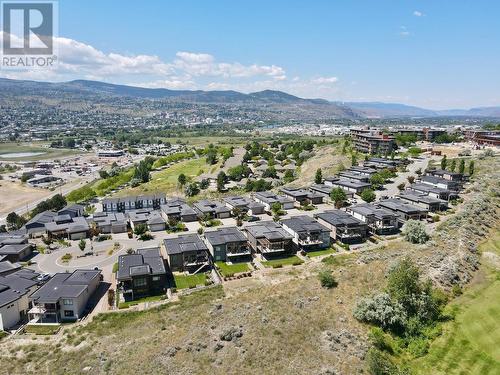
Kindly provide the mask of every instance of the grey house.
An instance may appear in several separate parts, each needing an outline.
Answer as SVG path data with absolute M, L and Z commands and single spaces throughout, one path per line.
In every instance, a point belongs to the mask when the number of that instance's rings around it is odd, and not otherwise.
M 77 270 L 72 273 L 56 273 L 50 280 L 31 295 L 30 298 L 33 304 L 33 308 L 29 311 L 30 321 L 38 323 L 57 323 L 67 321 L 74 321 L 81 318 L 85 313 L 87 309 L 89 300 L 98 288 L 100 283 L 101 273 L 99 270 Z
M 314 216 L 318 222 L 331 231 L 331 236 L 334 240 L 349 244 L 362 242 L 367 236 L 368 228 L 366 224 L 343 211 L 337 210 L 329 210 L 315 215 Z
M 291 198 L 300 205 L 309 204 L 319 204 L 323 203 L 323 198 L 324 196 L 313 191 L 309 191 L 304 189 L 298 188 L 281 188 L 280 191 L 287 196 Z
M 243 228 L 245 232 L 249 243 L 254 252 L 263 254 L 267 256 L 277 254 L 289 253 L 293 251 L 293 241 L 292 243 L 293 236 L 275 222 L 271 221 L 265 221 L 257 224 L 249 225 Z
M 371 188 L 371 184 L 368 182 L 364 182 L 359 180 L 355 180 L 344 178 L 333 177 L 329 177 L 325 179 L 325 185 L 334 187 L 335 188 L 341 188 L 347 192 L 359 194 L 366 189 Z
M 163 217 L 167 222 L 172 220 L 176 221 L 191 222 L 198 220 L 198 216 L 195 210 L 188 205 L 185 200 L 179 198 L 175 198 L 177 199 L 168 200 L 165 204 L 161 205 L 161 213 Z
M 205 268 L 210 267 L 211 263 L 208 248 L 202 240 L 197 234 L 184 234 L 174 238 L 169 238 L 164 240 L 164 244 L 168 258 L 168 261 L 171 271 L 187 271 L 196 273 Z
M 396 197 L 408 203 L 424 208 L 430 212 L 434 212 L 446 210 L 448 208 L 447 201 L 427 195 L 423 193 L 419 193 L 410 191 L 403 191 Z
M 458 182 L 463 180 L 463 174 L 457 172 L 453 172 L 440 169 L 432 169 L 426 171 L 427 174 L 433 176 L 442 178 L 448 180 L 452 181 L 456 181 Z
M 102 200 L 103 212 L 123 212 L 131 210 L 142 209 L 160 209 L 161 205 L 166 203 L 166 196 L 163 194 L 155 194 L 151 195 L 133 196 L 128 197 L 116 198 L 108 198 Z
M 83 216 L 85 209 L 86 208 L 82 205 L 78 204 L 72 204 L 74 205 L 69 205 L 58 211 L 58 215 L 68 215 L 72 218 L 76 217 Z
M 68 238 L 72 240 L 77 240 L 88 237 L 90 228 L 87 221 L 84 217 L 78 217 L 80 216 L 72 217 L 68 214 L 55 216 L 53 221 L 45 224 L 46 231 L 49 237 L 54 238 Z
M 416 220 L 421 220 L 427 218 L 428 212 L 426 209 L 413 205 L 404 202 L 404 201 L 397 199 L 394 198 L 390 199 L 380 200 L 378 203 L 379 206 L 389 210 L 393 212 L 397 215 L 399 225 L 403 225 L 406 221 L 411 219 Z
M 231 217 L 231 209 L 227 206 L 221 202 L 217 201 L 206 200 L 202 200 L 193 204 L 193 209 L 197 212 L 199 219 L 206 217 L 221 219 Z
M 6 260 L 15 263 L 23 260 L 31 255 L 33 250 L 33 246 L 27 242 L 27 238 L 23 237 L 4 238 L 0 239 L 0 260 Z
M 283 195 L 278 195 L 272 192 L 268 191 L 262 192 L 257 192 L 253 195 L 253 199 L 257 202 L 264 204 L 266 211 L 271 211 L 273 203 L 279 203 L 283 210 L 288 210 L 294 208 L 294 199 L 290 198 Z
M 256 215 L 263 214 L 265 210 L 265 205 L 245 197 L 236 196 L 224 197 L 223 200 L 225 202 L 226 206 L 230 208 L 231 210 L 238 209 L 247 214 L 252 215 Z
M 420 182 L 424 184 L 430 185 L 435 187 L 449 190 L 456 191 L 460 190 L 460 183 L 459 181 L 451 180 L 439 177 L 433 176 L 421 176 L 420 178 Z
M 54 212 L 50 211 L 45 211 L 40 213 L 35 216 L 25 224 L 26 233 L 31 237 L 44 234 L 46 230 L 45 229 L 45 224 L 53 221 L 54 217 L 58 216 L 58 214 Z
M 252 254 L 248 245 L 247 239 L 243 233 L 236 227 L 225 227 L 212 231 L 206 231 L 204 234 L 208 248 L 214 261 L 223 261 L 225 262 L 229 260 L 233 261 L 242 257 L 247 257 Z
M 331 191 L 335 188 L 331 185 L 321 184 L 314 184 L 309 187 L 310 191 L 314 193 L 322 196 L 328 200 L 332 200 L 330 198 Z M 354 193 L 346 191 L 345 190 L 346 196 L 351 199 L 354 195 Z
M 126 233 L 128 223 L 124 213 L 118 212 L 110 212 L 108 213 L 102 212 L 98 213 L 95 213 L 90 221 L 96 228 L 100 233 L 108 234 L 109 233 Z
M 167 275 L 164 260 L 161 256 L 159 247 L 139 249 L 133 254 L 120 255 L 118 259 L 118 270 L 116 274 L 118 285 L 118 289 L 123 295 L 125 300 L 131 300 L 142 297 L 164 293 L 167 286 Z
M 368 175 L 354 172 L 355 171 L 345 170 L 347 171 L 343 171 L 338 174 L 340 178 L 343 178 L 349 180 L 354 180 L 362 182 L 369 182 L 370 178 Z
M 330 246 L 330 229 L 320 223 L 316 220 L 309 216 L 303 215 L 281 220 L 280 222 L 283 228 L 293 236 L 293 241 L 297 249 L 302 250 L 322 249 Z
M 360 166 L 353 166 L 349 168 L 348 171 L 355 173 L 356 173 L 370 177 L 374 174 L 377 173 L 377 169 L 372 168 L 368 167 Z
M 430 196 L 436 198 L 448 201 L 454 199 L 458 198 L 458 193 L 450 190 L 437 187 L 427 184 L 420 183 L 416 183 L 409 186 L 407 190 L 425 194 Z
M 392 234 L 398 232 L 398 226 L 397 215 L 393 212 L 375 204 L 365 203 L 345 208 L 347 213 L 367 224 L 369 232 L 373 234 Z

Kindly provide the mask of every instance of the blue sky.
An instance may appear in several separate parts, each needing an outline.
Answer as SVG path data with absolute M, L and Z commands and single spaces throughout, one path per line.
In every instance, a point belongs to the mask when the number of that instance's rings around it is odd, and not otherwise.
M 183 89 L 232 89 L 248 92 L 269 88 L 282 90 L 304 97 L 320 97 L 332 100 L 400 102 L 431 108 L 457 108 L 500 105 L 500 1 L 435 0 L 299 1 L 129 1 L 59 0 L 60 65 L 56 71 L 40 72 L 0 73 L 9 77 L 57 81 L 79 78 L 105 80 L 109 82 Z

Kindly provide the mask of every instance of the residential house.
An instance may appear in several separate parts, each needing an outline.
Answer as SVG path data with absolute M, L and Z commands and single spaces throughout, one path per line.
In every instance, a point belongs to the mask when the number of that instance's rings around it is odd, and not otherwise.
M 358 194 L 360 194 L 363 190 L 371 188 L 371 184 L 369 182 L 365 182 L 357 180 L 351 180 L 344 178 L 333 177 L 329 177 L 325 179 L 325 185 L 330 186 L 334 188 L 341 188 L 347 192 Z
M 453 172 L 445 170 L 439 169 L 431 169 L 426 171 L 427 174 L 433 176 L 442 178 L 447 180 L 459 182 L 463 180 L 463 174 L 457 172 Z
M 421 176 L 419 179 L 422 184 L 426 184 L 429 185 L 443 189 L 445 189 L 453 191 L 459 191 L 460 189 L 460 182 L 458 181 L 445 179 L 440 177 L 432 176 Z
M 315 214 L 314 216 L 320 224 L 328 229 L 329 233 L 334 240 L 349 244 L 362 242 L 367 236 L 368 229 L 367 224 L 345 212 L 340 210 L 329 210 L 322 213 Z
M 13 263 L 21 261 L 27 258 L 31 255 L 33 250 L 33 245 L 29 244 L 26 236 L 12 235 L 14 236 L 4 236 L 0 237 L 0 261 L 9 261 Z
M 448 201 L 458 198 L 458 193 L 447 189 L 439 188 L 432 185 L 420 183 L 416 183 L 410 185 L 407 190 L 425 194 L 432 197 Z
M 167 203 L 166 195 L 162 194 L 151 194 L 153 195 L 135 196 L 126 197 L 118 198 L 107 198 L 102 200 L 103 212 L 125 212 L 130 210 L 145 209 L 151 209 L 156 210 L 160 209 L 160 206 Z
M 282 210 L 288 210 L 294 208 L 294 200 L 286 196 L 282 195 L 278 195 L 272 192 L 268 191 L 262 192 L 257 192 L 253 194 L 253 199 L 257 202 L 264 204 L 266 211 L 271 212 L 273 203 L 280 203 Z
M 348 170 L 344 171 L 338 173 L 339 177 L 344 179 L 351 180 L 356 180 L 356 181 L 368 183 L 370 180 L 370 176 L 352 171 Z
M 378 172 L 377 169 L 361 166 L 352 166 L 346 171 L 349 171 L 353 173 L 356 173 L 370 177 Z
M 355 149 L 360 152 L 372 154 L 388 154 L 397 149 L 397 147 L 394 136 L 386 134 L 379 130 L 369 129 L 350 129 L 350 135 Z
M 50 211 L 45 211 L 36 215 L 25 224 L 26 233 L 31 237 L 39 236 L 40 235 L 45 234 L 46 231 L 45 224 L 53 221 L 54 217 L 58 216 L 58 214 L 54 212 Z
M 281 220 L 280 222 L 283 228 L 293 236 L 293 241 L 298 250 L 307 250 L 327 248 L 330 246 L 330 229 L 320 223 L 311 217 L 306 215 L 299 216 L 295 216 L 291 218 Z
M 83 239 L 88 237 L 90 228 L 87 220 L 83 217 L 72 217 L 67 214 L 54 217 L 53 221 L 45 224 L 45 227 L 47 235 L 52 238 L 68 238 L 72 240 L 76 240 Z
M 231 209 L 227 206 L 221 202 L 217 201 L 206 200 L 202 200 L 193 204 L 193 208 L 197 213 L 199 218 L 201 219 L 205 217 L 209 217 L 212 219 L 216 218 L 218 219 L 222 219 L 231 217 Z
M 254 252 L 259 253 L 266 256 L 269 255 L 289 253 L 293 251 L 293 241 L 292 243 L 293 236 L 278 224 L 272 221 L 265 221 L 255 224 L 249 225 L 243 228 L 246 234 L 249 243 Z
M 23 322 L 27 319 L 30 306 L 29 295 L 38 288 L 36 278 L 38 274 L 34 272 L 28 273 L 17 270 L 8 274 L 4 274 L 0 276 L 0 331 L 8 330 L 15 327 L 18 323 Z M 1 264 L 7 262 L 1 262 Z
M 259 215 L 264 213 L 265 205 L 245 197 L 235 196 L 224 197 L 223 200 L 228 208 L 229 207 L 233 212 L 234 209 L 238 209 L 243 212 L 249 215 Z
M 99 232 L 104 234 L 113 233 L 126 233 L 128 224 L 124 213 L 118 212 L 101 212 L 99 213 L 95 213 L 90 221 L 96 228 Z
M 164 260 L 161 255 L 159 246 L 150 248 L 137 249 L 136 253 L 130 254 L 120 255 L 118 259 L 118 270 L 116 274 L 116 278 L 118 283 L 118 290 L 122 293 L 125 300 L 133 300 L 142 297 L 165 293 L 167 286 L 167 273 Z
M 406 202 L 423 208 L 430 212 L 444 211 L 448 208 L 447 201 L 430 196 L 424 193 L 420 193 L 409 191 L 403 191 L 396 197 Z
M 426 209 L 413 205 L 404 202 L 404 201 L 394 198 L 390 198 L 392 199 L 379 200 L 378 205 L 393 212 L 397 215 L 399 225 L 403 225 L 406 221 L 411 219 L 415 220 L 419 220 L 426 219 L 428 212 Z
M 358 205 L 347 207 L 346 212 L 355 218 L 365 223 L 368 227 L 368 231 L 372 234 L 384 235 L 385 234 L 395 234 L 398 230 L 398 226 L 397 215 L 393 212 L 374 204 L 368 203 L 364 203 Z
M 74 321 L 82 318 L 88 309 L 89 305 L 89 300 L 94 294 L 100 285 L 101 275 L 101 271 L 97 270 L 76 270 L 71 273 L 56 273 L 50 280 L 31 295 L 30 298 L 33 304 L 33 308 L 28 312 L 30 317 L 30 323 L 56 323 L 68 321 Z
M 177 237 L 165 239 L 164 244 L 168 258 L 168 261 L 171 271 L 187 271 L 196 273 L 205 268 L 210 267 L 211 263 L 208 248 L 200 237 L 196 234 L 184 234 Z
M 315 192 L 306 190 L 301 188 L 281 188 L 280 191 L 287 196 L 293 199 L 299 205 L 306 205 L 313 204 L 311 205 L 319 204 L 323 203 L 323 198 L 324 196 Z
M 309 187 L 310 191 L 320 195 L 329 200 L 330 200 L 330 196 L 331 192 L 334 188 L 332 185 L 320 184 L 314 184 Z M 347 199 L 348 198 L 352 198 L 354 195 L 354 193 L 346 191 L 345 191 Z
M 58 211 L 58 215 L 68 215 L 72 218 L 76 217 L 83 216 L 85 209 L 86 208 L 82 205 L 78 204 L 71 204 L 73 205 L 69 205 Z
M 161 213 L 163 217 L 167 222 L 173 221 L 180 222 L 178 221 L 189 222 L 198 221 L 198 216 L 195 210 L 188 205 L 185 200 L 178 198 L 174 198 L 176 199 L 169 200 L 161 206 Z
M 214 261 L 233 261 L 238 258 L 251 256 L 251 252 L 245 235 L 236 227 L 224 227 L 211 231 L 206 231 L 204 234 L 208 248 Z
M 166 224 L 164 219 L 160 213 L 156 211 L 154 211 L 149 214 L 148 219 L 146 223 L 148 228 L 151 232 L 155 232 L 162 231 L 166 229 Z

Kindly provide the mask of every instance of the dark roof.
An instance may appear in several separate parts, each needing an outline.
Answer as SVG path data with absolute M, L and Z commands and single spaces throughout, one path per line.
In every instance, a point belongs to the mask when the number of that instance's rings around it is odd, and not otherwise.
M 148 275 L 159 275 L 166 274 L 166 270 L 163 258 L 161 256 L 159 247 L 150 248 L 138 249 L 135 254 L 128 254 L 119 256 L 117 278 L 118 281 L 129 279 L 133 276 Z
M 193 251 L 208 251 L 207 247 L 200 237 L 196 234 L 187 234 L 181 235 L 175 238 L 164 239 L 164 244 L 168 255 L 179 254 L 184 252 Z
M 8 273 L 12 273 L 13 271 L 21 269 L 22 266 L 18 263 L 11 263 L 11 262 L 7 260 L 5 261 L 1 261 L 0 264 L 0 275 L 3 275 Z
M 266 238 L 272 240 L 287 239 L 291 239 L 294 237 L 280 226 L 276 223 L 272 221 L 265 221 L 257 224 L 249 225 L 243 228 L 255 238 Z
M 395 214 L 391 211 L 381 207 L 368 203 L 356 205 L 355 206 L 351 206 L 347 209 L 366 217 L 368 216 L 372 216 L 377 219 L 381 220 L 385 218 L 394 218 Z
M 246 242 L 247 240 L 243 233 L 235 227 L 223 227 L 225 228 L 220 228 L 214 231 L 207 231 L 204 235 L 208 242 L 212 245 L 220 245 L 229 243 L 240 242 Z
M 324 232 L 330 232 L 330 229 L 327 228 L 319 223 L 313 218 L 305 215 L 297 216 L 287 219 L 281 220 L 281 223 L 297 233 L 310 232 L 315 232 L 319 231 Z
M 272 192 L 268 191 L 263 191 L 265 192 L 257 192 L 254 194 L 254 198 L 256 198 L 268 204 L 272 204 L 276 202 L 282 203 L 289 202 L 293 202 L 293 200 L 283 195 L 278 195 Z
M 427 212 L 427 210 L 423 208 L 421 208 L 417 206 L 405 203 L 399 199 L 392 198 L 392 199 L 381 200 L 377 203 L 383 207 L 389 209 L 393 211 L 397 211 L 410 214 L 413 213 L 423 213 Z
M 82 205 L 78 204 L 73 204 L 65 207 L 58 211 L 58 213 L 66 212 L 68 211 L 76 213 L 78 213 L 84 210 L 86 208 Z
M 206 200 L 203 200 L 196 202 L 192 205 L 202 213 L 218 213 L 229 212 L 231 211 L 229 207 L 225 206 L 222 202 L 216 201 Z
M 101 272 L 98 270 L 77 270 L 72 273 L 57 273 L 44 285 L 30 296 L 31 299 L 36 300 L 41 303 L 56 303 L 61 298 L 77 298 L 81 293 L 87 289 L 90 284 L 95 278 L 99 277 Z
M 346 212 L 339 210 L 331 210 L 321 213 L 317 214 L 314 216 L 323 220 L 331 225 L 336 227 L 339 226 L 361 226 L 366 224 L 359 220 L 355 218 Z
M 330 178 L 326 179 L 326 180 L 331 182 L 333 185 L 344 186 L 350 188 L 356 188 L 354 189 L 363 188 L 367 188 L 371 187 L 371 184 L 367 182 L 363 182 L 358 180 L 353 180 L 345 178 L 340 177 L 342 178 L 332 177 L 334 178 Z
M 25 226 L 29 226 L 34 224 L 43 225 L 49 222 L 52 222 L 57 215 L 57 213 L 50 211 L 45 211 L 36 215 L 30 220 L 25 224 Z
M 1 247 L 0 248 L 0 254 L 3 255 L 19 254 L 23 252 L 27 249 L 31 248 L 31 244 L 21 244 L 19 245 L 5 245 Z
M 15 272 L 5 276 L 0 276 L 0 307 L 8 304 L 13 302 L 17 300 L 21 297 L 29 292 L 30 288 L 34 287 L 38 283 L 31 279 L 24 277 L 21 273 Z

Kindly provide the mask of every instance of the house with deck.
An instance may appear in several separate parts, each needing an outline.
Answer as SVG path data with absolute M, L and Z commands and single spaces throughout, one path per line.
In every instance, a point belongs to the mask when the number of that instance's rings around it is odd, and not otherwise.
M 126 301 L 148 296 L 156 295 L 165 293 L 167 286 L 167 273 L 164 260 L 161 255 L 159 247 L 137 249 L 135 253 L 120 255 L 118 259 L 118 269 L 116 274 L 117 284 L 117 288 L 123 296 Z
M 452 191 L 447 189 L 436 187 L 432 185 L 420 183 L 415 183 L 410 185 L 407 189 L 409 191 L 413 191 L 419 193 L 425 194 L 429 196 L 447 201 L 453 200 L 458 198 L 458 194 L 456 191 Z
M 185 200 L 178 198 L 168 200 L 165 204 L 161 205 L 161 214 L 167 222 L 172 221 L 181 222 L 179 221 L 188 222 L 198 221 L 198 216 L 195 210 L 188 205 Z
M 255 201 L 247 197 L 235 196 L 224 197 L 223 200 L 228 208 L 229 207 L 231 211 L 237 209 L 246 214 L 251 215 L 259 215 L 265 212 L 265 208 L 264 204 Z
M 253 252 L 268 256 L 284 254 L 293 252 L 294 248 L 292 241 L 294 237 L 278 224 L 273 221 L 264 221 L 259 223 L 246 226 L 243 229 Z
M 274 193 L 270 191 L 266 191 L 262 192 L 257 192 L 253 194 L 253 199 L 257 202 L 264 204 L 266 212 L 271 212 L 273 204 L 278 203 L 281 205 L 282 210 L 288 210 L 294 208 L 294 199 L 291 198 L 284 195 L 279 195 Z
M 279 189 L 283 194 L 292 199 L 296 202 L 296 205 L 312 205 L 319 204 L 323 203 L 324 196 L 313 191 L 309 191 L 305 189 L 299 188 L 283 188 Z
M 293 236 L 293 241 L 297 249 L 306 251 L 309 250 L 329 248 L 330 244 L 330 234 L 331 230 L 327 227 L 323 225 L 313 218 L 306 215 L 302 215 L 300 216 L 295 216 L 288 219 L 284 219 L 280 221 L 283 228 Z
M 198 201 L 193 204 L 193 207 L 197 214 L 198 218 L 202 219 L 206 217 L 213 219 L 222 219 L 231 217 L 231 210 L 228 206 L 223 203 L 219 201 L 212 200 L 208 200 L 204 200 Z
M 382 207 L 389 210 L 393 212 L 397 215 L 397 219 L 400 226 L 410 219 L 415 220 L 422 220 L 426 219 L 428 215 L 428 211 L 426 209 L 407 203 L 399 199 L 395 198 L 387 199 L 378 201 L 378 206 Z
M 234 261 L 244 257 L 249 257 L 251 254 L 247 239 L 243 233 L 237 227 L 224 227 L 211 231 L 206 231 L 204 234 L 207 246 L 214 261 Z
M 98 213 L 94 213 L 91 219 L 89 220 L 91 225 L 95 226 L 99 233 L 107 234 L 112 233 L 126 233 L 127 231 L 128 221 L 124 213 L 118 212 L 100 212 Z
M 107 198 L 102 200 L 103 212 L 125 212 L 130 210 L 145 209 L 149 209 L 158 210 L 163 203 L 164 205 L 167 201 L 165 194 L 153 194 L 151 195 L 147 195 L 133 196 L 117 198 Z
M 363 190 L 371 188 L 371 183 L 358 180 L 353 180 L 344 178 L 334 177 L 326 177 L 325 180 L 325 185 L 330 186 L 334 188 L 342 188 L 344 191 L 357 194 L 360 194 Z
M 426 194 L 409 191 L 408 190 L 400 193 L 397 197 L 407 203 L 421 207 L 425 209 L 430 212 L 445 211 L 448 207 L 448 202 L 444 200 L 430 196 Z
M 184 234 L 174 238 L 168 238 L 164 240 L 164 244 L 168 259 L 169 266 L 172 271 L 176 271 L 196 273 L 211 266 L 211 262 L 208 248 L 198 234 Z
M 393 234 L 397 232 L 399 227 L 396 214 L 394 212 L 381 207 L 376 204 L 368 203 L 364 203 L 353 206 L 347 207 L 346 212 L 367 225 L 369 233 L 381 235 Z
M 345 212 L 340 210 L 330 210 L 313 215 L 321 225 L 328 228 L 331 238 L 335 241 L 339 241 L 343 243 L 350 244 L 358 243 L 364 241 L 367 236 L 368 230 L 367 224 Z

